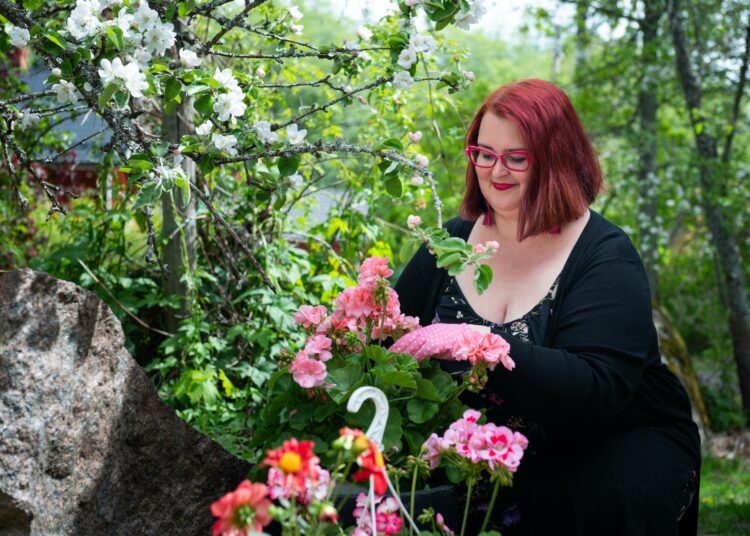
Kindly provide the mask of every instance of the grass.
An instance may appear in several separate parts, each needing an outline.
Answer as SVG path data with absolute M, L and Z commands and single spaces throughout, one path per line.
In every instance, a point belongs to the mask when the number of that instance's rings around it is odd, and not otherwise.
M 739 456 L 732 459 L 728 459 L 706 456 L 703 460 L 701 476 L 699 522 L 699 535 L 706 536 L 743 536 L 750 535 L 750 459 Z

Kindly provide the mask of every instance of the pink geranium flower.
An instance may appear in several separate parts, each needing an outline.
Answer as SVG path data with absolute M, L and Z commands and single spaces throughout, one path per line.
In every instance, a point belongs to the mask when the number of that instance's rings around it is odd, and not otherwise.
M 308 338 L 304 350 L 309 355 L 317 355 L 319 360 L 324 362 L 332 358 L 331 348 L 332 342 L 327 336 L 319 334 Z
M 298 312 L 294 313 L 293 317 L 296 323 L 303 325 L 304 328 L 316 327 L 324 321 L 327 315 L 327 311 L 326 307 L 321 305 L 316 306 L 302 305 Z
M 358 284 L 362 286 L 369 287 L 374 285 L 378 278 L 388 278 L 393 274 L 393 270 L 388 267 L 389 259 L 388 257 L 377 257 L 373 256 L 365 260 L 361 265 L 358 280 Z
M 323 385 L 327 374 L 327 368 L 323 362 L 310 358 L 306 352 L 300 350 L 288 368 L 295 382 L 304 388 L 308 388 L 319 387 Z
M 471 364 L 475 366 L 480 363 L 485 363 L 490 370 L 493 370 L 498 363 L 502 363 L 506 369 L 511 370 L 515 367 L 515 364 L 508 354 L 510 350 L 510 345 L 501 337 L 492 333 L 482 333 L 472 330 L 467 330 L 456 343 L 453 349 L 453 354 L 456 360 L 468 360 Z

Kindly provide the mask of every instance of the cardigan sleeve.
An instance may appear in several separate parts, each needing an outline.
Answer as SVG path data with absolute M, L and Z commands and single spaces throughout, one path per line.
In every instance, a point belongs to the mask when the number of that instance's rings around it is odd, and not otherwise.
M 510 354 L 517 366 L 511 373 L 499 367 L 490 375 L 488 386 L 546 429 L 577 432 L 587 427 L 605 425 L 625 409 L 635 395 L 650 357 L 658 353 L 657 340 L 652 318 L 649 288 L 641 262 L 636 256 L 611 258 L 589 266 L 575 281 L 561 303 L 556 303 L 558 317 L 549 347 L 534 345 L 501 333 L 511 345 Z

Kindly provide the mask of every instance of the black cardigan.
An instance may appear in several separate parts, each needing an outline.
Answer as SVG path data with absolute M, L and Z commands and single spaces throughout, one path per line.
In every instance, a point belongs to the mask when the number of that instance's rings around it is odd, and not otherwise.
M 562 270 L 545 342 L 541 345 L 527 343 L 505 333 L 499 332 L 511 345 L 510 354 L 517 366 L 512 372 L 498 366 L 491 375 L 488 386 L 530 419 L 540 424 L 552 445 L 573 447 L 594 435 L 641 426 L 656 426 L 684 446 L 687 453 L 699 460 L 699 437 L 691 416 L 689 400 L 683 386 L 661 361 L 652 314 L 649 288 L 644 268 L 636 250 L 624 232 L 592 210 L 590 218 Z M 405 315 L 419 316 L 422 326 L 432 321 L 439 298 L 448 281 L 447 271 L 436 268 L 435 259 L 423 245 L 405 268 L 395 286 Z M 451 235 L 467 239 L 475 222 L 455 218 L 445 225 Z

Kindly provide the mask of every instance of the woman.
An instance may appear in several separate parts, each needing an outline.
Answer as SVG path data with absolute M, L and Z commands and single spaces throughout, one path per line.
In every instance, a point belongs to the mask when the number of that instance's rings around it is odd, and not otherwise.
M 509 504 L 518 507 L 520 534 L 666 535 L 695 533 L 700 445 L 685 389 L 661 361 L 653 321 L 648 283 L 640 258 L 625 233 L 589 208 L 602 184 L 601 172 L 593 149 L 566 94 L 554 85 L 540 80 L 526 80 L 504 86 L 490 95 L 479 109 L 466 136 L 468 163 L 461 217 L 447 223 L 450 233 L 474 245 L 497 240 L 500 250 L 488 263 L 495 274 L 489 288 L 480 296 L 473 289 L 471 269 L 451 279 L 424 247 L 410 261 L 396 285 L 404 314 L 419 316 L 425 326 L 399 339 L 391 350 L 410 352 L 418 358 L 449 355 L 452 343 L 464 329 L 488 329 L 507 340 L 516 366 L 512 372 L 497 366 L 482 396 L 464 400 L 468 405 L 486 407 L 488 421 L 510 426 L 526 434 L 530 442 L 504 511 L 500 509 L 496 525 L 501 528 L 514 520 Z M 446 363 L 455 372 L 460 364 Z

